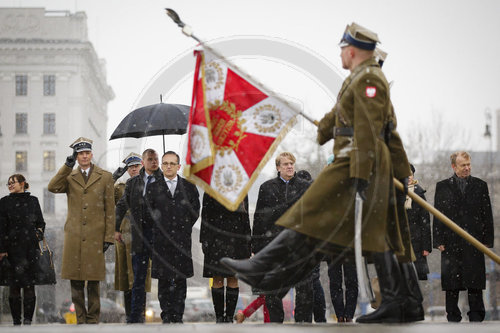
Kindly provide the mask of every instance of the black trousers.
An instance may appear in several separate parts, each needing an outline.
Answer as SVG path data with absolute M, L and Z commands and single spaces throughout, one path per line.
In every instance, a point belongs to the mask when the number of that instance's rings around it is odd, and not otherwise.
M 313 316 L 316 323 L 322 322 L 326 322 L 326 308 L 325 293 L 320 281 L 320 265 L 318 264 L 314 270 L 312 274 L 313 292 L 314 298 L 313 296 L 314 301 L 313 306 Z
M 314 299 L 313 290 L 312 276 L 310 275 L 295 285 L 296 298 L 295 303 L 295 312 L 294 316 L 295 322 L 312 322 L 313 308 L 313 303 Z
M 469 308 L 470 310 L 467 314 L 470 322 L 483 322 L 485 315 L 485 309 L 481 289 L 468 289 L 468 296 Z M 460 310 L 458 306 L 459 294 L 459 290 L 446 290 L 446 304 L 447 320 L 450 322 L 460 322 L 462 318 Z
M 328 273 L 330 281 L 330 294 L 337 318 L 341 317 L 344 318 L 353 318 L 357 304 L 358 292 L 358 285 L 356 267 L 354 262 L 350 262 L 341 260 L 338 262 L 330 262 L 329 264 Z M 344 297 L 343 281 L 345 285 L 345 300 Z
M 158 280 L 158 297 L 162 311 L 161 316 L 163 323 L 182 323 L 183 316 L 185 308 L 185 303 L 187 288 L 187 282 L 186 278 L 163 278 Z

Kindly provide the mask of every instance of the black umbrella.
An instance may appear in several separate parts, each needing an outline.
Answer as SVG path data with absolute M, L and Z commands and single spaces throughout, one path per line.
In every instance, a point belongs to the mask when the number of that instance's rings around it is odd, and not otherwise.
M 127 137 L 139 138 L 148 136 L 163 135 L 163 148 L 165 152 L 165 146 L 164 135 L 173 134 L 182 134 L 186 133 L 189 115 L 189 106 L 177 104 L 172 104 L 160 103 L 139 108 L 131 112 L 124 118 L 111 135 L 110 140 Z

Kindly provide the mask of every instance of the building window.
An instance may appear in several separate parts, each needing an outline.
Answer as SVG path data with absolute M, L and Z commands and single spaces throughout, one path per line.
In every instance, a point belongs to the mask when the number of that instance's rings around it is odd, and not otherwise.
M 27 134 L 27 128 L 28 118 L 28 114 L 26 113 L 16 113 L 16 134 Z
M 27 75 L 16 75 L 16 96 L 26 96 L 27 94 Z
M 43 171 L 54 171 L 55 169 L 55 151 L 44 151 L 43 154 Z
M 44 192 L 43 209 L 44 213 L 55 213 L 55 197 L 54 193 L 52 193 L 46 188 L 44 188 Z
M 55 113 L 45 113 L 43 119 L 44 119 L 43 132 L 45 134 L 55 134 Z
M 55 94 L 55 75 L 44 75 L 44 92 L 43 90 L 44 96 L 54 96 Z
M 27 171 L 27 152 L 25 151 L 16 151 L 16 172 L 23 172 Z

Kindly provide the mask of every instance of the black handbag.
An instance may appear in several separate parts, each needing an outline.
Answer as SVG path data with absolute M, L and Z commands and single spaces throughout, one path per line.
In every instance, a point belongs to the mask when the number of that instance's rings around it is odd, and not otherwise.
M 52 252 L 49 247 L 44 237 L 43 240 L 39 242 L 39 251 L 37 255 L 36 269 L 35 278 L 35 285 L 47 285 L 56 284 L 56 279 Z
M 5 256 L 0 262 L 0 286 L 9 286 L 12 278 L 12 273 L 11 266 L 9 260 L 7 256 Z

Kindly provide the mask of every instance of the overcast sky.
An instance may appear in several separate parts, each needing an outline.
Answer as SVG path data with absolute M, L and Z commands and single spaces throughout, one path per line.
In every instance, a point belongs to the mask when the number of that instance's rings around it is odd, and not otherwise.
M 345 77 L 348 73 L 341 69 L 338 44 L 346 24 L 354 21 L 378 33 L 382 48 L 390 54 L 383 69 L 388 79 L 394 82 L 391 92 L 403 137 L 416 128 L 416 124 L 432 124 L 438 114 L 459 137 L 468 134 L 471 139 L 464 148 L 488 148 L 488 142 L 483 138 L 486 108 L 494 111 L 500 108 L 500 19 L 500 1 L 452 0 L 448 1 L 358 0 L 344 1 L 322 0 L 272 0 L 234 1 L 196 0 L 192 1 L 120 0 L 1 0 L 1 7 L 44 7 L 48 10 L 86 11 L 88 19 L 89 40 L 93 43 L 99 57 L 106 60 L 109 85 L 113 88 L 116 96 L 109 104 L 108 136 L 126 114 L 139 105 L 142 94 L 163 71 L 192 50 L 197 42 L 182 35 L 179 28 L 165 15 L 164 7 L 174 8 L 184 21 L 192 26 L 197 35 L 207 40 L 221 40 L 249 36 L 286 41 L 323 59 Z M 331 95 L 322 90 L 318 79 L 298 68 L 275 59 L 252 57 L 235 61 L 277 92 L 289 96 L 304 107 L 305 112 L 318 119 L 331 108 L 334 102 Z M 166 102 L 190 104 L 192 79 L 192 73 L 187 73 L 175 88 L 161 92 L 167 95 Z

